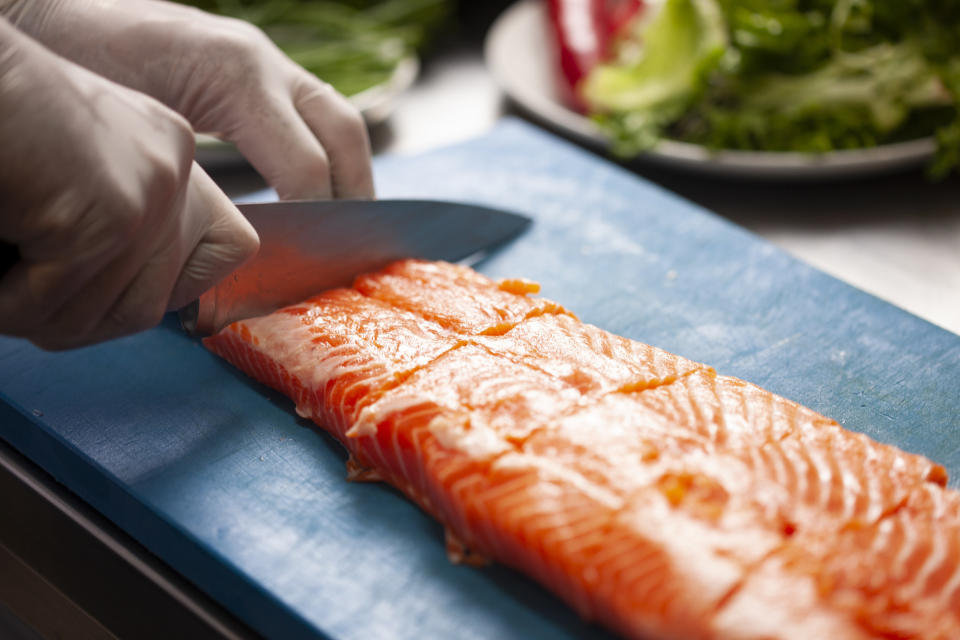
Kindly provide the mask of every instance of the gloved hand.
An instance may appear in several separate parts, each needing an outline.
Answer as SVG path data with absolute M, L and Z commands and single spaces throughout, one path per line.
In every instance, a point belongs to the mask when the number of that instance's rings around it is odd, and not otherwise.
M 59 54 L 121 84 L 149 94 L 186 117 L 198 132 L 211 133 L 233 142 L 282 198 L 373 197 L 369 143 L 362 117 L 342 95 L 289 60 L 259 29 L 237 20 L 214 16 L 185 6 L 155 0 L 0 0 L 0 9 L 13 24 Z
M 213 285 L 257 250 L 257 234 L 216 185 L 193 161 L 193 131 L 182 117 L 150 97 L 118 85 L 54 55 L 0 18 L 0 193 L 0 239 L 18 246 L 22 260 L 0 278 L 0 333 L 23 336 L 48 349 L 61 349 L 92 343 L 154 326 L 165 311 L 178 308 Z

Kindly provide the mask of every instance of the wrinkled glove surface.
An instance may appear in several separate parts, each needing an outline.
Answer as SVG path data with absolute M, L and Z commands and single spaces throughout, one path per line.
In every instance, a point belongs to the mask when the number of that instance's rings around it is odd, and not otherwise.
M 47 51 L 0 18 L 0 140 L 0 238 L 17 246 L 22 259 L 0 280 L 0 332 L 25 337 L 46 348 L 61 349 L 92 343 L 148 328 L 158 323 L 165 311 L 175 309 L 196 297 L 254 253 L 259 245 L 254 230 L 208 176 L 193 161 L 193 133 L 185 119 L 148 96 L 117 85 Z
M 259 29 L 242 21 L 212 15 L 180 4 L 150 0 L 0 0 L 11 23 L 55 52 L 125 86 L 147 93 L 187 118 L 197 132 L 209 133 L 233 142 L 282 198 L 365 198 L 373 196 L 369 143 L 362 117 L 346 98 L 287 58 Z
M 214 133 L 234 142 L 283 198 L 373 197 L 369 144 L 362 118 L 344 97 L 288 60 L 259 30 L 239 21 L 212 16 L 187 7 L 148 0 L 0 0 L 0 33 L 0 213 L 0 240 L 18 247 L 21 260 L 0 279 L 0 333 L 25 337 L 47 349 L 73 348 L 153 327 L 166 311 L 179 308 L 215 284 L 257 251 L 256 233 L 212 180 L 193 161 L 194 131 Z

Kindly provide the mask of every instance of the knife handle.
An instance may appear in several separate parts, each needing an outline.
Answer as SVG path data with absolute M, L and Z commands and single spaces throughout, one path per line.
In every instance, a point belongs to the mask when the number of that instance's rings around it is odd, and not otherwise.
M 211 335 L 227 324 L 217 320 L 216 292 L 218 288 L 214 287 L 203 294 L 177 311 L 181 326 L 188 335 L 200 337 Z
M 20 261 L 21 257 L 17 246 L 0 240 L 0 279 L 16 264 Z
M 199 299 L 190 303 L 178 311 L 179 319 L 184 330 L 191 335 L 204 335 L 203 330 L 206 329 L 206 334 L 211 331 L 205 326 L 197 326 L 201 320 L 201 304 Z M 7 242 L 0 240 L 0 279 L 22 259 L 17 246 Z
M 198 335 L 198 321 L 200 310 L 200 304 L 199 299 L 193 301 L 177 311 L 178 316 L 182 329 L 189 335 Z
M 179 310 L 178 314 L 181 324 L 186 332 L 191 335 L 196 335 L 198 332 L 198 322 L 201 309 L 199 300 L 195 300 L 183 308 Z M 21 260 L 21 255 L 17 246 L 7 242 L 0 240 L 0 279 Z

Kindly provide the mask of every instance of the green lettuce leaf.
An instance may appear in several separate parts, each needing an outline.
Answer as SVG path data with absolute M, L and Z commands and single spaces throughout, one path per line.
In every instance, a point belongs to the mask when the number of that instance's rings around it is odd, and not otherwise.
M 613 63 L 601 65 L 589 74 L 582 88 L 584 99 L 596 113 L 602 125 L 622 129 L 615 139 L 621 143 L 620 152 L 640 150 L 655 143 L 663 127 L 686 111 L 704 88 L 706 75 L 716 65 L 726 48 L 726 33 L 721 14 L 715 0 L 668 0 L 650 23 L 640 23 L 632 38 L 643 46 L 621 45 L 621 55 Z
M 665 137 L 721 149 L 824 152 L 840 149 L 853 149 L 935 135 L 940 147 L 931 171 L 939 176 L 960 165 L 960 1 L 943 0 L 718 0 L 708 3 L 667 0 L 658 15 L 628 37 L 626 44 L 643 53 L 621 56 L 589 77 L 585 86 L 595 120 L 610 134 L 617 152 L 628 156 L 650 148 Z

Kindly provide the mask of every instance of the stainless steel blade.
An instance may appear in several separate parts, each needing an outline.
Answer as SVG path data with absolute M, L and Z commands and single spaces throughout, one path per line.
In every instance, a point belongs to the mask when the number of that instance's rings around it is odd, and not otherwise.
M 378 269 L 396 259 L 413 257 L 454 262 L 491 249 L 522 232 L 532 222 L 527 217 L 478 205 L 428 200 L 339 201 L 293 201 L 237 205 L 260 235 L 261 249 L 255 257 L 183 310 L 180 315 L 183 326 L 189 333 L 210 334 L 236 320 L 261 315 L 300 301 L 329 288 L 349 285 L 357 275 Z

